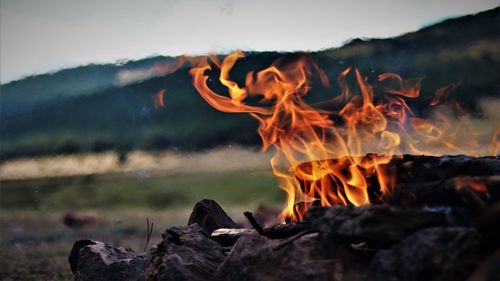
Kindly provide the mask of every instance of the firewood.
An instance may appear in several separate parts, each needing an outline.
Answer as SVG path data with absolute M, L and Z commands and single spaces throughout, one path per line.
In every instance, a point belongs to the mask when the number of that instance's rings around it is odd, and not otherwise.
M 309 222 L 304 222 L 281 224 L 277 224 L 273 226 L 267 228 L 263 228 L 256 220 L 251 212 L 245 212 L 244 215 L 249 221 L 257 232 L 261 235 L 273 239 L 280 239 L 287 238 L 309 229 Z
M 415 233 L 408 237 L 402 242 L 387 250 L 381 250 L 376 253 L 371 263 L 372 275 L 372 280 L 378 281 L 393 280 L 464 280 L 470 275 L 480 262 L 481 258 L 478 248 L 480 236 L 476 230 L 472 228 L 452 227 L 436 227 L 426 229 Z
M 324 212 L 316 212 L 317 218 L 312 215 L 307 218 L 311 221 L 311 229 L 320 232 L 330 234 L 332 238 L 345 243 L 356 243 L 365 242 L 369 244 L 370 248 L 384 248 L 401 241 L 410 234 L 423 229 L 436 226 L 445 226 L 449 224 L 446 219 L 446 216 L 442 213 L 419 209 L 401 208 L 384 205 L 369 205 L 360 207 L 349 206 L 332 208 L 325 208 Z

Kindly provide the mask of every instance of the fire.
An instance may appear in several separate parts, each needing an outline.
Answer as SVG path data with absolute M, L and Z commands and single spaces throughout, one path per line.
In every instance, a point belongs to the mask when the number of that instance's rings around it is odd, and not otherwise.
M 442 154 L 443 147 L 454 153 L 479 153 L 479 148 L 470 145 L 474 135 L 469 132 L 461 132 L 461 126 L 452 124 L 444 114 L 438 113 L 431 119 L 417 117 L 408 105 L 406 100 L 419 98 L 421 79 L 405 79 L 394 73 L 381 74 L 376 82 L 382 84 L 382 93 L 375 95 L 374 86 L 357 69 L 347 68 L 337 77 L 342 93 L 321 104 L 310 104 L 305 100 L 311 88 L 311 76 L 318 75 L 324 86 L 328 87 L 330 83 L 326 75 L 310 57 L 301 54 L 293 63 L 279 59 L 267 68 L 256 73 L 250 72 L 246 75 L 245 85 L 241 86 L 230 78 L 230 72 L 237 61 L 245 56 L 242 51 L 232 52 L 220 62 L 216 56 L 204 57 L 192 61 L 193 65 L 191 71 L 194 87 L 211 106 L 223 112 L 247 113 L 259 121 L 258 132 L 262 140 L 264 150 L 274 147 L 275 151 L 271 164 L 274 174 L 280 179 L 281 187 L 287 194 L 286 204 L 282 214 L 282 219 L 301 220 L 310 204 L 319 204 L 323 206 L 346 205 L 359 206 L 386 200 L 391 193 L 395 183 L 395 174 L 386 167 L 392 158 L 401 156 L 405 151 L 417 154 Z M 211 91 L 207 84 L 208 76 L 206 72 L 213 70 L 218 67 L 220 83 L 228 88 L 228 96 Z M 438 89 L 431 102 L 432 106 L 441 106 L 450 95 L 455 86 Z M 346 82 L 349 75 L 354 75 L 359 93 Z M 498 151 L 497 132 L 491 145 L 491 150 Z M 468 146 L 462 143 L 463 135 L 469 140 Z
M 165 89 L 161 89 L 163 90 L 159 90 L 156 94 L 154 94 L 152 98 L 155 109 L 157 109 L 161 107 L 164 107 L 164 103 Z
M 455 179 L 455 186 L 458 190 L 459 189 L 466 187 L 470 188 L 475 191 L 479 193 L 488 193 L 488 189 L 486 184 L 474 179 L 470 177 L 459 177 Z

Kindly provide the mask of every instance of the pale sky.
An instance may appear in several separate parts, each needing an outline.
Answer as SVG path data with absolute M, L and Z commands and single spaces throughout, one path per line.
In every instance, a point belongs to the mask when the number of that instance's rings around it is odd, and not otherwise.
M 347 40 L 358 37 L 389 37 L 415 30 L 443 19 L 478 12 L 498 6 L 500 0 L 355 0 L 331 1 L 259 0 L 78 0 L 0 0 L 0 81 L 4 83 L 27 75 L 90 63 L 115 62 L 122 59 L 137 59 L 158 54 L 168 55 L 201 54 L 212 52 L 226 52 L 236 49 L 264 51 L 269 50 L 316 50 L 339 46 Z

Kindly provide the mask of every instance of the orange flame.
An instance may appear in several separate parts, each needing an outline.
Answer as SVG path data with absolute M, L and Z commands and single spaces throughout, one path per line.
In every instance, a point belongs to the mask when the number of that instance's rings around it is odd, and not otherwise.
M 264 150 L 274 146 L 275 154 L 271 160 L 272 171 L 281 181 L 280 187 L 286 192 L 287 198 L 281 219 L 301 220 L 309 205 L 318 200 L 322 206 L 345 205 L 351 204 L 357 206 L 368 204 L 374 200 L 383 201 L 391 194 L 395 181 L 395 174 L 386 168 L 390 160 L 406 151 L 419 154 L 435 154 L 428 147 L 439 148 L 443 146 L 456 153 L 464 153 L 463 146 L 453 138 L 460 133 L 443 114 L 436 114 L 435 120 L 416 117 L 405 100 L 419 97 L 421 79 L 404 80 L 397 74 L 383 74 L 378 77 L 378 83 L 391 83 L 397 86 L 383 88 L 384 94 L 375 96 L 373 87 L 357 68 L 353 70 L 361 95 L 356 95 L 345 80 L 352 68 L 347 68 L 337 78 L 343 92 L 326 103 L 341 105 L 341 111 L 329 111 L 309 104 L 304 99 L 310 90 L 310 77 L 316 73 L 325 87 L 329 85 L 328 77 L 308 56 L 302 55 L 293 62 L 286 63 L 280 58 L 267 68 L 256 73 L 247 73 L 244 88 L 230 78 L 230 72 L 237 60 L 244 57 L 244 52 L 238 51 L 230 54 L 221 62 L 214 56 L 193 60 L 192 74 L 194 87 L 211 106 L 223 112 L 246 112 L 259 121 L 258 132 L 262 140 Z M 219 82 L 228 89 L 229 96 L 216 93 L 207 86 L 208 75 L 204 72 L 211 71 L 213 66 L 220 69 Z M 441 89 L 433 101 L 432 105 L 438 105 L 451 89 Z M 251 96 L 260 97 L 260 105 L 254 105 L 246 100 Z M 492 150 L 498 151 L 498 145 L 492 145 Z M 363 155 L 374 152 L 379 154 Z
M 497 127 L 494 132 L 490 144 L 490 154 L 493 155 L 498 155 L 500 151 L 500 127 Z
M 477 192 L 482 193 L 488 193 L 488 189 L 486 184 L 476 180 L 470 177 L 459 177 L 455 179 L 455 184 L 456 188 L 461 188 L 468 187 Z
M 153 95 L 153 102 L 155 109 L 157 109 L 161 107 L 164 107 L 164 101 L 165 89 L 161 89 L 163 90 L 159 90 L 156 94 Z

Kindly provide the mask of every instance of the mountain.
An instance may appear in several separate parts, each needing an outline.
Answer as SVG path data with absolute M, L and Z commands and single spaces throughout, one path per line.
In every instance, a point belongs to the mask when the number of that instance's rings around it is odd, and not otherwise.
M 175 66 L 175 58 L 156 57 L 117 65 L 90 65 L 27 78 L 2 85 L 0 93 L 0 158 L 5 159 L 13 157 L 88 151 L 116 150 L 124 152 L 134 149 L 164 149 L 197 150 L 228 144 L 256 145 L 260 143 L 256 132 L 257 122 L 245 114 L 229 114 L 219 112 L 208 105 L 194 89 L 186 66 L 177 70 Z M 348 66 L 354 66 L 371 79 L 384 72 L 394 72 L 408 78 L 423 77 L 422 98 L 412 104 L 419 109 L 429 102 L 436 88 L 452 83 L 460 84 L 454 95 L 472 110 L 479 98 L 489 96 L 499 97 L 500 74 L 497 70 L 500 62 L 500 7 L 477 14 L 449 20 L 397 37 L 385 39 L 355 39 L 341 47 L 310 53 L 333 82 L 338 74 Z M 230 75 L 238 82 L 243 84 L 247 71 L 266 67 L 276 59 L 283 56 L 293 59 L 296 53 L 252 52 L 235 65 Z M 330 97 L 340 89 L 334 84 L 330 90 L 323 87 L 317 81 L 313 81 L 313 97 L 319 100 Z M 165 88 L 164 107 L 155 109 L 153 102 L 154 94 Z
M 39 106 L 46 103 L 57 102 L 61 99 L 71 97 L 76 97 L 84 95 L 89 95 L 99 91 L 124 84 L 130 81 L 121 81 L 127 79 L 131 81 L 145 79 L 154 74 L 149 71 L 155 66 L 175 61 L 175 58 L 159 56 L 149 58 L 135 61 L 129 61 L 118 64 L 92 64 L 69 69 L 65 69 L 52 73 L 30 76 L 23 79 L 1 85 L 0 98 L 1 96 L 0 111 L 4 114 L 14 114 L 20 111 L 30 110 L 35 106 Z

